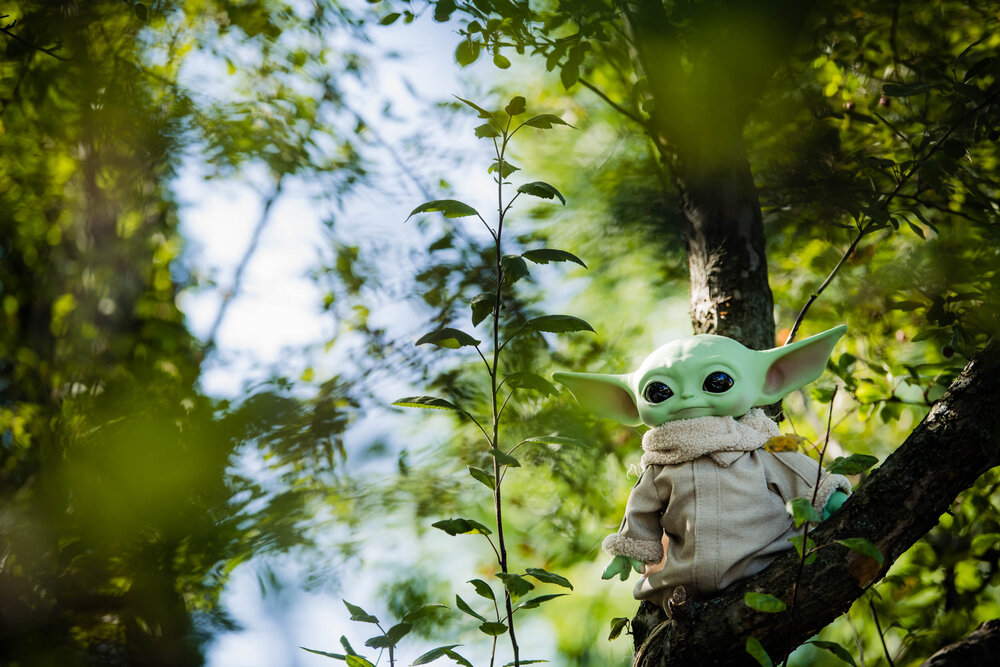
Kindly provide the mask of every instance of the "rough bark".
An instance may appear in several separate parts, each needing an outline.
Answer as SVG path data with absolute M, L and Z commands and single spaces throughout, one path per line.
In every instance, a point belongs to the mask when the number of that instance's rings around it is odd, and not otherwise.
M 982 624 L 965 638 L 940 650 L 923 663 L 921 667 L 965 667 L 977 665 L 995 665 L 1000 664 L 1000 620 L 991 620 Z
M 993 345 L 971 362 L 902 445 L 875 470 L 838 512 L 810 535 L 821 547 L 813 563 L 805 567 L 799 587 L 795 609 L 773 615 L 755 611 L 744 604 L 744 594 L 749 591 L 770 593 L 790 605 L 800 560 L 792 550 L 763 571 L 712 599 L 687 602 L 687 613 L 678 616 L 678 621 L 650 627 L 657 617 L 647 608 L 637 616 L 634 632 L 637 645 L 636 666 L 648 667 L 700 664 L 726 665 L 755 664 L 745 651 L 747 637 L 756 637 L 776 660 L 838 617 L 869 587 L 881 578 L 900 555 L 932 528 L 961 491 L 972 485 L 985 471 L 1000 464 L 1000 410 L 996 410 L 997 396 L 996 376 L 1000 371 L 1000 345 Z M 885 560 L 882 564 L 833 543 L 835 539 L 865 537 L 880 550 Z

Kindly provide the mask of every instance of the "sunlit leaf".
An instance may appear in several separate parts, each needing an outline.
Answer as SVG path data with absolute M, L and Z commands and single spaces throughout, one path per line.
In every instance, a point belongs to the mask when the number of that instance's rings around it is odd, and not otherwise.
M 487 582 L 480 579 L 474 579 L 469 581 L 474 587 L 477 594 L 487 599 L 495 601 L 496 599 L 492 589 Z
M 414 667 L 432 662 L 442 657 L 445 657 L 450 650 L 462 645 L 460 644 L 455 644 L 435 648 L 421 655 L 410 666 Z
M 537 317 L 527 321 L 524 325 L 523 330 L 556 333 L 562 333 L 584 331 L 596 332 L 587 322 L 579 318 L 568 315 L 546 315 Z
M 801 527 L 806 522 L 818 522 L 822 519 L 808 498 L 793 498 L 786 503 L 786 511 L 793 517 L 795 528 Z
M 457 200 L 445 199 L 447 200 L 434 200 L 426 202 L 417 207 L 407 216 L 407 220 L 414 215 L 421 213 L 436 212 L 441 212 L 447 218 L 457 218 L 469 216 L 478 215 L 478 211 L 469 205 Z
M 469 465 L 468 469 L 472 477 L 486 486 L 491 490 L 495 488 L 495 479 L 491 473 L 481 468 Z
M 744 594 L 744 601 L 747 606 L 758 611 L 769 613 L 775 613 L 787 610 L 787 605 L 781 600 L 774 596 L 769 594 L 750 591 Z
M 499 636 L 507 631 L 507 627 L 504 623 L 496 622 L 484 622 L 479 626 L 479 630 L 488 635 L 493 636 Z
M 540 568 L 526 568 L 526 574 L 533 577 L 542 582 L 554 584 L 572 590 L 573 587 L 569 580 L 562 576 L 545 570 Z
M 474 42 L 470 39 L 463 39 L 457 46 L 455 50 L 455 60 L 463 67 L 470 65 L 478 59 L 480 52 L 481 46 L 479 42 Z
M 745 642 L 746 652 L 758 662 L 763 667 L 773 667 L 772 661 L 766 651 L 763 647 L 759 640 L 754 637 L 749 637 Z
M 517 255 L 506 255 L 501 258 L 501 266 L 503 273 L 503 278 L 506 284 L 511 285 L 521 279 L 529 275 L 527 264 L 521 256 Z
M 519 609 L 525 609 L 536 608 L 543 603 L 555 598 L 567 595 L 569 594 L 546 594 L 530 598 L 519 604 L 515 611 Z
M 522 185 L 517 188 L 518 192 L 541 198 L 548 199 L 558 198 L 563 204 L 567 203 L 564 197 L 555 187 L 547 183 L 540 181 L 528 183 Z
M 350 619 L 353 621 L 376 624 L 379 622 L 377 617 L 368 613 L 360 607 L 344 600 L 342 600 L 350 613 Z
M 932 89 L 931 84 L 918 84 L 914 85 L 892 84 L 887 83 L 883 85 L 883 90 L 884 94 L 893 97 L 907 97 L 926 92 Z
M 550 114 L 541 114 L 533 117 L 524 122 L 524 124 L 533 127 L 540 129 L 549 129 L 556 125 L 573 126 L 566 122 L 556 115 Z
M 481 342 L 470 335 L 460 330 L 454 328 L 446 327 L 426 334 L 416 341 L 415 345 L 431 344 L 452 349 L 456 349 L 465 346 L 477 346 Z
M 520 464 L 518 460 L 509 454 L 504 452 L 501 450 L 494 448 L 489 451 L 489 454 L 495 458 L 500 465 L 506 465 L 510 467 L 520 467 Z
M 578 256 L 563 250 L 544 248 L 540 248 L 524 252 L 521 256 L 528 260 L 538 264 L 546 264 L 550 262 L 574 262 L 587 269 L 586 265 Z
M 501 54 L 498 53 L 493 55 L 493 61 L 494 65 L 501 69 L 505 69 L 510 68 L 511 64 L 510 60 Z
M 855 552 L 873 559 L 881 566 L 884 561 L 883 556 L 876 546 L 868 540 L 864 538 L 846 538 L 835 541 L 842 545 Z
M 510 594 L 512 598 L 518 598 L 524 595 L 534 588 L 533 584 L 525 579 L 522 575 L 500 572 L 495 575 L 503 581 L 505 587 Z
M 859 474 L 867 470 L 878 463 L 878 459 L 872 456 L 861 454 L 852 454 L 847 457 L 837 457 L 828 469 L 830 473 L 849 475 Z
M 461 518 L 454 518 L 447 520 L 443 520 L 433 523 L 432 526 L 441 530 L 452 536 L 460 534 L 477 534 L 490 535 L 491 531 L 481 523 L 474 520 Z
M 611 641 L 619 637 L 624 629 L 629 626 L 629 619 L 624 617 L 616 617 L 611 619 L 610 624 L 610 633 L 607 640 Z
M 524 113 L 526 109 L 526 99 L 522 96 L 514 96 L 503 110 L 511 117 Z
M 395 406 L 429 409 L 440 409 L 458 412 L 463 414 L 467 414 L 466 412 L 454 404 L 444 399 L 428 396 L 415 396 L 398 399 L 391 404 Z
M 472 663 L 457 653 L 453 650 L 445 650 L 445 655 L 450 658 L 458 664 L 464 667 L 473 667 Z
M 476 326 L 492 313 L 494 310 L 496 295 L 491 293 L 482 293 L 473 298 L 471 302 L 472 318 L 473 325 Z
M 487 619 L 473 610 L 460 596 L 456 595 L 456 605 L 459 610 L 486 623 Z

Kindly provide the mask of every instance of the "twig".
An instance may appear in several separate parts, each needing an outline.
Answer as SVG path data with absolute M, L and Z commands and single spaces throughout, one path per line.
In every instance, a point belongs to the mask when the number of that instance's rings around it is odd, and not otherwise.
M 869 601 L 869 607 L 872 613 L 878 634 L 881 641 L 885 657 L 890 667 L 895 667 L 892 658 L 889 653 L 881 627 L 877 611 L 871 598 Z
M 17 22 L 16 20 L 5 26 L 0 26 L 0 31 L 16 41 L 30 48 L 41 52 L 61 61 L 69 61 L 72 59 L 55 54 L 55 51 L 61 47 L 57 46 L 50 48 L 42 47 L 27 41 L 10 30 Z M 1 15 L 0 20 L 7 18 L 10 15 Z
M 648 127 L 645 120 L 635 113 L 617 103 L 606 94 L 589 81 L 581 77 L 577 79 L 579 83 L 593 92 L 616 111 L 640 125 L 643 129 L 648 131 Z

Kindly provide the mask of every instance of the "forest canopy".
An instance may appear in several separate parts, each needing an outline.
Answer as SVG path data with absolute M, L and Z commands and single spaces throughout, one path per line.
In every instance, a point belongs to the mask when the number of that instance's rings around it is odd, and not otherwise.
M 988 2 L 664 2 L 660 0 L 281 2 L 275 0 L 59 1 L 0 6 L 0 548 L 0 664 L 199 665 L 220 637 L 240 630 L 224 594 L 238 572 L 251 572 L 281 615 L 281 564 L 294 563 L 298 579 L 284 586 L 321 595 L 341 623 L 317 639 L 289 631 L 282 639 L 304 664 L 625 664 L 664 665 L 717 644 L 717 661 L 798 664 L 918 664 L 1000 614 L 1000 438 L 994 381 L 1000 308 L 1000 64 L 999 5 Z M 768 409 L 808 455 L 870 463 L 850 470 L 856 497 L 755 581 L 783 600 L 774 609 L 740 592 L 690 603 L 692 618 L 739 617 L 708 640 L 634 602 L 630 582 L 602 582 L 601 538 L 617 526 L 639 463 L 641 430 L 591 416 L 550 380 L 555 371 L 628 372 L 655 346 L 689 332 L 724 334 L 760 350 L 839 326 L 849 327 L 820 380 Z M 237 396 L 206 391 L 205 372 L 235 363 L 222 335 L 256 255 L 293 224 L 280 205 L 304 192 L 321 240 L 300 268 L 317 290 L 314 312 L 333 323 L 331 337 L 294 354 L 309 360 L 304 371 L 286 359 L 249 377 Z M 247 221 L 249 243 L 226 277 L 199 268 L 184 222 L 189 174 L 212 186 L 242 182 L 260 199 Z M 421 34 L 443 35 L 458 89 L 443 89 L 418 73 L 392 91 L 383 74 Z M 215 294 L 213 321 L 196 334 L 185 306 L 195 294 Z

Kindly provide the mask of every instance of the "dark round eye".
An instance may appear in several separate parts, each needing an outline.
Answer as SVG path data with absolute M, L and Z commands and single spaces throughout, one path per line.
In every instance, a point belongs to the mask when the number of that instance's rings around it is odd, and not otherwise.
M 725 372 L 718 371 L 712 373 L 706 378 L 702 389 L 711 393 L 723 393 L 727 391 L 733 386 L 734 382 L 733 378 Z
M 652 382 L 646 386 L 643 396 L 647 402 L 655 404 L 660 403 L 670 398 L 673 394 L 672 390 L 665 384 L 661 382 Z

